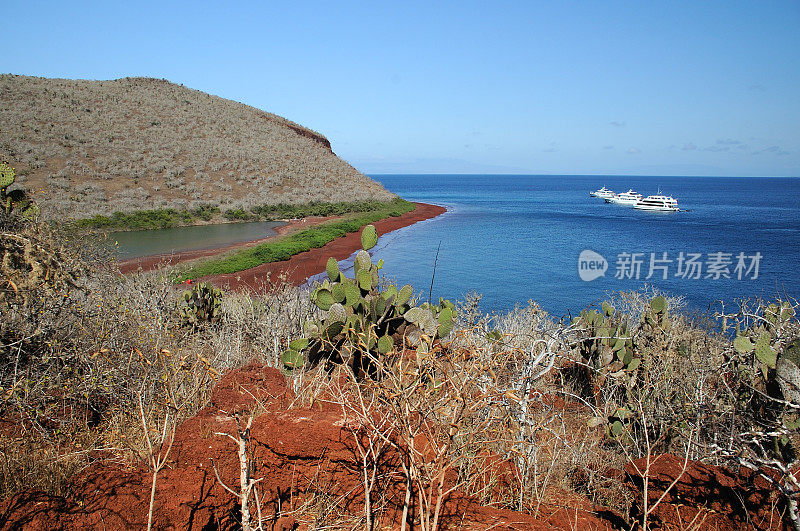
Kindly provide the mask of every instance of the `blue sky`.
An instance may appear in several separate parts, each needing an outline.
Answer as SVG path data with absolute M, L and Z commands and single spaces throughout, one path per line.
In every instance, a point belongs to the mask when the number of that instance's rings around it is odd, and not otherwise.
M 23 2 L 0 0 L 5 30 L 0 46 L 0 72 L 52 77 L 106 79 L 130 76 L 158 77 L 273 112 L 321 132 L 331 140 L 335 152 L 366 173 L 425 172 L 800 176 L 800 3 L 796 1 L 474 2 L 295 2 L 234 3 L 218 2 Z

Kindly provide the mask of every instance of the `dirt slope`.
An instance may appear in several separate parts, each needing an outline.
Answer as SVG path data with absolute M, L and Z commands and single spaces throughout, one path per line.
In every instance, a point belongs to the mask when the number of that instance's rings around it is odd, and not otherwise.
M 54 219 L 163 207 L 182 208 L 209 202 L 224 207 L 320 201 L 388 200 L 395 196 L 335 155 L 326 137 L 274 114 L 162 80 L 147 78 L 127 78 L 109 81 L 52 79 L 0 74 L 0 158 L 6 157 L 17 168 L 19 185 L 34 193 L 45 216 Z
M 225 375 L 216 386 L 208 406 L 179 426 L 168 465 L 159 475 L 154 514 L 156 529 L 236 529 L 239 521 L 238 500 L 217 482 L 214 466 L 222 480 L 237 489 L 239 464 L 234 443 L 221 433 L 236 434 L 235 414 L 246 416 L 259 402 L 262 409 L 251 426 L 253 477 L 264 477 L 259 484 L 266 529 L 307 529 L 327 523 L 319 520 L 325 516 L 308 503 L 323 497 L 338 510 L 357 516 L 363 509 L 360 458 L 340 406 L 320 400 L 310 408 L 290 407 L 295 397 L 282 374 L 275 369 L 253 364 Z M 657 500 L 675 477 L 682 476 L 648 519 L 653 529 L 785 529 L 768 488 L 746 476 L 738 477 L 716 467 L 689 462 L 682 477 L 683 459 L 665 455 L 652 464 L 649 475 L 651 504 Z M 140 529 L 146 526 L 151 478 L 146 468 L 128 468 L 120 465 L 96 464 L 73 479 L 73 494 L 66 499 L 28 490 L 0 503 L 0 529 Z M 473 499 L 457 492 L 449 497 L 443 512 L 442 529 L 485 530 L 612 529 L 624 522 L 619 516 L 594 506 L 579 495 L 565 493 L 559 504 L 543 504 L 537 517 L 504 509 L 481 506 Z M 402 510 L 402 477 L 398 474 L 381 494 L 385 508 L 379 529 L 398 529 Z M 641 477 L 630 464 L 624 472 L 634 500 L 642 498 Z M 387 473 L 394 469 L 390 456 L 382 463 Z M 635 505 L 628 521 L 642 520 Z

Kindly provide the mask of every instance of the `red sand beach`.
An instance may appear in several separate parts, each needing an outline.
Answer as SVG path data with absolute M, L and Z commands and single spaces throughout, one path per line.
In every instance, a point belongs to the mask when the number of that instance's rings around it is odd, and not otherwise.
M 361 248 L 360 233 L 350 233 L 323 246 L 292 256 L 289 260 L 264 264 L 237 273 L 207 277 L 198 280 L 209 281 L 218 286 L 228 289 L 240 289 L 245 288 L 256 290 L 269 278 L 274 280 L 284 273 L 288 281 L 296 285 L 302 284 L 307 278 L 323 271 L 328 258 L 332 256 L 338 260 L 346 259 L 354 252 Z M 176 263 L 214 255 L 235 249 L 259 244 L 285 234 L 297 231 L 330 219 L 331 217 L 308 218 L 304 221 L 294 220 L 276 229 L 277 235 L 254 241 L 235 244 L 223 248 L 189 251 L 167 255 L 160 255 L 130 259 L 119 262 L 119 268 L 122 273 L 153 269 L 164 262 Z M 416 203 L 416 210 L 397 217 L 389 217 L 374 223 L 377 233 L 381 235 L 440 215 L 447 211 L 444 207 L 422 203 Z

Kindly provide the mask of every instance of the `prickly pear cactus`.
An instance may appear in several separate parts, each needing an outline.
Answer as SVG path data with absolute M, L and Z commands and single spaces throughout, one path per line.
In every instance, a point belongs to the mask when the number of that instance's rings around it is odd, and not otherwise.
M 738 331 L 733 343 L 734 351 L 744 357 L 753 356 L 765 379 L 771 379 L 770 370 L 777 370 L 779 359 L 779 351 L 784 350 L 782 357 L 785 361 L 794 359 L 794 349 L 786 337 L 787 331 L 792 330 L 792 325 L 796 323 L 794 306 L 786 301 L 779 301 L 775 303 L 761 305 L 756 312 L 760 317 L 754 325 Z
M 643 316 L 643 320 L 645 324 L 651 327 L 658 328 L 665 330 L 669 328 L 669 324 L 667 302 L 665 296 L 657 296 L 652 299 L 649 304 L 649 307 Z
M 8 164 L 4 162 L 0 162 L 0 189 L 3 193 L 7 187 L 14 183 L 15 179 L 15 169 Z
M 794 404 L 800 404 L 800 339 L 796 339 L 784 348 L 783 352 L 776 362 L 776 377 L 785 399 Z
M 18 189 L 10 192 L 6 189 L 15 182 L 16 175 L 15 169 L 5 162 L 0 162 L 0 208 L 4 208 L 7 214 L 13 211 L 21 212 L 23 218 L 30 220 L 35 220 L 38 216 L 40 212 L 39 208 L 28 196 L 24 191 Z
M 378 236 L 374 226 L 368 225 L 361 232 L 362 249 L 356 255 L 353 268 L 353 277 L 346 276 L 340 269 L 335 259 L 329 258 L 326 267 L 327 279 L 316 285 L 310 294 L 310 301 L 322 311 L 322 318 L 305 324 L 306 337 L 292 341 L 283 355 L 284 366 L 290 369 L 300 368 L 307 361 L 313 365 L 323 359 L 348 363 L 357 375 L 373 375 L 374 365 L 370 360 L 390 353 L 398 346 L 411 346 L 426 350 L 434 340 L 446 337 L 454 327 L 456 312 L 452 303 L 441 298 L 437 305 L 427 304 L 412 307 L 413 288 L 409 284 L 400 287 L 382 282 L 379 273 L 383 266 L 382 261 L 374 264 L 368 250 L 376 245 Z
M 738 392 L 741 397 L 766 396 L 785 406 L 781 408 L 757 408 L 757 415 L 764 426 L 772 425 L 768 447 L 776 459 L 795 454 L 800 448 L 800 323 L 797 319 L 797 303 L 779 300 L 772 303 L 762 303 L 756 308 L 740 313 L 737 320 L 735 337 L 728 355 L 737 373 L 748 376 L 749 380 Z
M 184 291 L 179 312 L 185 324 L 194 328 L 198 328 L 215 322 L 219 320 L 221 313 L 221 306 L 223 294 L 222 290 L 214 287 L 207 283 L 203 283 L 195 286 L 192 290 Z
M 667 299 L 662 296 L 657 296 L 649 301 L 638 324 L 629 330 L 624 318 L 607 302 L 602 303 L 601 310 L 589 309 L 582 311 L 575 321 L 579 331 L 578 349 L 585 362 L 592 368 L 593 385 L 601 386 L 605 383 L 610 383 L 613 390 L 614 399 L 618 405 L 607 417 L 598 417 L 591 419 L 590 426 L 604 425 L 608 436 L 615 439 L 621 438 L 636 420 L 635 409 L 631 401 L 632 389 L 638 385 L 643 385 L 643 376 L 648 370 L 654 352 L 664 352 L 670 326 Z
M 0 162 L 0 200 L 2 200 L 3 207 L 6 209 L 6 212 L 10 212 L 12 208 L 12 199 L 7 194 L 7 187 L 14 183 L 16 174 L 14 168 L 4 162 Z
M 604 374 L 620 375 L 624 372 L 633 372 L 639 367 L 640 359 L 635 353 L 633 338 L 626 325 L 610 304 L 605 301 L 602 305 L 602 311 L 593 310 L 586 310 L 582 311 L 576 321 L 583 329 L 583 338 L 579 345 L 579 350 L 584 360 L 594 368 Z

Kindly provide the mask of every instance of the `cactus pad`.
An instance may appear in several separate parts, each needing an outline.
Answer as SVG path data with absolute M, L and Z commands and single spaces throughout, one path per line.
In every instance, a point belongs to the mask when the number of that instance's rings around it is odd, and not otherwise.
M 15 170 L 11 166 L 6 163 L 0 163 L 0 189 L 4 189 L 14 183 L 15 179 Z
M 361 237 L 362 247 L 364 250 L 368 250 L 374 247 L 377 243 L 378 236 L 375 227 L 372 225 L 368 225 L 362 230 Z
M 341 274 L 338 266 L 338 262 L 332 257 L 330 257 L 327 262 L 326 267 L 326 271 L 330 281 L 335 282 L 339 280 Z

